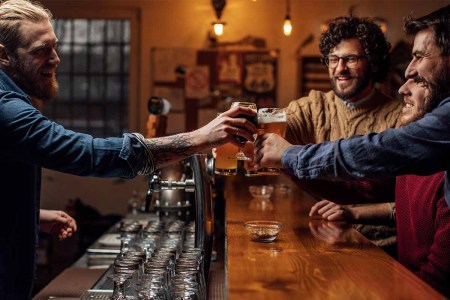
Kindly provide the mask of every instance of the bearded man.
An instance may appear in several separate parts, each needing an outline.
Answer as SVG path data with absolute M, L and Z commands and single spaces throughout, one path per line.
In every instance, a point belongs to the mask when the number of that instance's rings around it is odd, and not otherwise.
M 199 152 L 229 142 L 241 147 L 236 138 L 236 133 L 249 140 L 253 140 L 252 134 L 256 133 L 256 127 L 244 118 L 233 118 L 242 113 L 253 117 L 255 112 L 239 106 L 222 114 L 205 126 L 192 132 L 154 139 L 146 139 L 139 133 L 128 133 L 119 138 L 114 137 L 103 139 L 67 130 L 60 125 L 49 120 L 32 105 L 32 99 L 48 101 L 56 95 L 58 90 L 55 74 L 60 61 L 57 52 L 58 41 L 51 24 L 52 15 L 48 10 L 39 5 L 26 0 L 8 0 L 0 2 L 0 136 L 2 143 L 0 150 L 0 185 L 2 205 L 0 212 L 0 299 L 5 300 L 30 299 L 34 277 L 39 218 L 39 203 L 41 167 L 81 176 L 133 178 L 139 174 L 147 175 L 155 170 Z
M 419 277 L 447 296 L 450 296 L 450 288 L 447 283 L 450 278 L 450 209 L 445 203 L 444 190 L 444 171 L 428 176 L 406 175 L 397 177 L 395 191 L 395 207 L 398 247 L 398 260 Z M 430 83 L 425 82 L 424 78 L 417 76 L 409 80 L 399 89 L 399 93 L 404 97 L 405 108 L 400 119 L 404 125 L 422 118 L 427 113 L 433 110 L 439 102 L 440 97 L 438 89 Z M 348 197 L 334 198 L 337 203 L 325 200 L 321 201 L 312 207 L 310 215 L 317 214 L 328 220 L 339 220 L 352 221 L 352 211 L 346 206 L 338 203 L 348 203 L 349 194 L 364 201 L 364 194 L 372 193 L 366 188 L 354 187 L 351 182 L 341 183 L 333 183 L 322 181 L 322 188 L 329 191 L 326 193 L 346 194 Z M 372 210 L 358 216 L 359 221 L 368 224 L 377 224 L 381 220 L 391 218 L 390 213 L 377 210 Z M 383 199 L 391 199 L 390 193 L 387 189 Z
M 327 68 L 333 89 L 325 93 L 320 91 L 312 90 L 307 97 L 303 97 L 290 103 L 287 109 L 287 123 L 286 140 L 292 144 L 300 145 L 313 144 L 345 138 L 355 135 L 381 131 L 400 126 L 399 116 L 402 110 L 402 101 L 389 97 L 376 89 L 375 84 L 382 81 L 386 78 L 390 63 L 389 51 L 391 46 L 378 25 L 371 20 L 352 16 L 337 18 L 330 23 L 327 30 L 322 33 L 319 45 L 323 63 Z M 396 231 L 394 219 L 380 220 L 379 225 L 373 225 L 361 224 L 356 216 L 378 212 L 388 215 L 393 208 L 393 203 L 381 203 L 373 205 L 364 205 L 348 207 L 348 211 L 353 217 L 353 227 L 363 234 L 375 244 L 395 257 L 396 253 Z M 378 191 L 384 191 L 389 188 L 394 192 L 394 179 L 390 182 L 364 182 L 363 184 L 373 187 L 373 198 L 379 198 Z M 320 197 L 323 190 L 322 186 L 316 182 L 298 182 L 303 188 Z

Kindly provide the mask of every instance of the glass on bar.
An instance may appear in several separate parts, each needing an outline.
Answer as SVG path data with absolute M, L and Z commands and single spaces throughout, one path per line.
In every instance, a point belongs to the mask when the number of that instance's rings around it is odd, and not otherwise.
M 239 106 L 244 107 L 245 107 L 252 109 L 256 114 L 257 110 L 257 107 L 255 103 L 249 102 L 232 102 L 231 107 L 232 108 Z M 257 126 L 257 117 L 255 116 L 250 116 L 242 114 L 240 114 L 235 117 L 237 118 L 245 118 L 256 126 Z M 241 136 L 236 136 L 236 138 L 240 143 L 244 144 L 247 140 L 247 139 Z
M 254 143 L 252 142 L 247 141 L 244 147 L 244 151 L 245 155 L 249 158 L 248 160 L 244 160 L 244 164 L 245 176 L 249 177 L 262 175 L 254 168 L 254 159 L 253 155 L 254 149 Z
M 237 174 L 237 155 L 239 151 L 238 147 L 230 143 L 226 143 L 216 148 L 215 174 L 220 175 L 224 175 L 229 176 Z
M 260 108 L 257 113 L 258 121 L 258 136 L 267 133 L 274 133 L 279 135 L 284 138 L 286 130 L 286 113 L 284 109 L 280 108 Z M 262 175 L 280 175 L 280 169 L 276 168 L 265 167 L 258 170 L 258 173 Z
M 232 102 L 231 107 L 232 108 L 239 106 L 246 107 L 252 109 L 255 113 L 256 115 L 257 111 L 257 107 L 255 103 L 249 102 Z M 245 118 L 256 126 L 257 126 L 257 116 L 250 116 L 242 114 L 240 114 L 235 117 L 237 118 Z M 242 160 L 246 161 L 251 159 L 247 157 L 246 157 L 243 151 L 239 150 L 237 154 L 237 158 L 238 160 Z M 237 135 L 236 134 L 236 138 L 241 144 L 245 144 L 247 141 L 247 139 L 241 136 Z

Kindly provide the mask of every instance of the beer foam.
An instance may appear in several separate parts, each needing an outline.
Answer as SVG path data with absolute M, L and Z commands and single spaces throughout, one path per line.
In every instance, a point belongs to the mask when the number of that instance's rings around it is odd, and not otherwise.
M 273 114 L 267 115 L 269 114 L 258 114 L 258 123 L 269 123 L 286 122 L 286 114 L 283 112 L 278 112 L 280 113 Z

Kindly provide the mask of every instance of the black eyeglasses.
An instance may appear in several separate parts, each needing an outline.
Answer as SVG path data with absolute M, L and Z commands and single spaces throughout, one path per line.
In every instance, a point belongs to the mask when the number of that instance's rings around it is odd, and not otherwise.
M 334 55 L 330 55 L 326 57 L 325 57 L 324 61 L 327 67 L 330 68 L 335 68 L 339 65 L 339 60 L 342 59 L 345 65 L 349 68 L 354 68 L 357 66 L 358 62 L 360 59 L 365 57 L 366 56 L 349 55 L 341 57 Z

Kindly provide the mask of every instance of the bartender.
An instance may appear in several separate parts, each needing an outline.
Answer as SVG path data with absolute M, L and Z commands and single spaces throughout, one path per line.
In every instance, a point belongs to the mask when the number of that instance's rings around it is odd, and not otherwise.
M 2 192 L 2 208 L 0 217 L 0 299 L 30 299 L 35 271 L 35 251 L 37 243 L 41 167 L 81 176 L 134 178 L 137 174 L 146 175 L 157 169 L 209 148 L 228 142 L 239 145 L 235 138 L 236 133 L 252 141 L 256 128 L 244 118 L 233 118 L 239 114 L 254 115 L 250 109 L 237 107 L 222 114 L 205 126 L 195 131 L 162 138 L 146 139 L 139 133 L 124 134 L 121 138 L 114 137 L 101 139 L 68 130 L 56 123 L 50 121 L 31 104 L 31 97 L 47 102 L 58 94 L 58 85 L 55 75 L 60 61 L 56 49 L 58 41 L 51 23 L 52 15 L 50 11 L 38 4 L 25 0 L 7 0 L 0 3 L 0 136 L 2 140 L 0 167 L 0 188 Z

